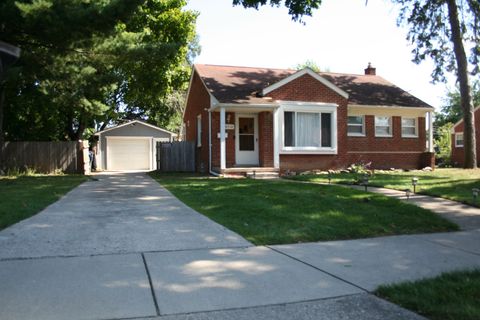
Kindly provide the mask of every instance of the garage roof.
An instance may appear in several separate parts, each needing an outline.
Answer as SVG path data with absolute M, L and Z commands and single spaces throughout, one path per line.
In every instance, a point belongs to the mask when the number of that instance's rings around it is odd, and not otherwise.
M 97 131 L 94 135 L 100 135 L 106 132 L 120 128 L 126 126 L 138 123 L 142 125 L 147 126 L 156 130 L 164 132 L 169 134 L 173 136 L 177 136 L 178 135 L 172 132 L 161 128 L 151 124 L 138 120 L 133 120 L 120 125 L 115 126 L 110 128 L 105 129 L 101 131 Z

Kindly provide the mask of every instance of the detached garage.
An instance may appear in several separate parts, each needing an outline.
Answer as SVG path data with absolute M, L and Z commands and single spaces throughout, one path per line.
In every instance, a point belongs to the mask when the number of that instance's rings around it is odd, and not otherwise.
M 152 170 L 156 169 L 156 142 L 172 142 L 176 134 L 158 127 L 138 120 L 136 120 L 130 122 L 100 131 L 94 134 L 99 137 L 97 151 L 97 168 L 111 171 L 134 170 Z

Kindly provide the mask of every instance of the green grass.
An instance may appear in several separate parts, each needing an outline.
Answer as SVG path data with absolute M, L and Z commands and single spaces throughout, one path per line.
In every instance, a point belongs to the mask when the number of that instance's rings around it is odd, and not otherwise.
M 58 200 L 61 196 L 88 179 L 88 177 L 77 175 L 60 175 L 56 176 L 46 175 L 37 175 L 25 176 L 22 175 L 18 176 L 0 176 L 0 230 L 29 217 L 37 213 L 50 204 Z
M 461 202 L 480 207 L 480 197 L 475 202 L 472 196 L 472 188 L 480 188 L 480 169 L 437 169 L 432 172 L 415 171 L 403 172 L 397 171 L 376 173 L 370 178 L 369 185 L 399 190 L 412 189 L 411 180 L 414 176 L 419 178 L 419 183 L 416 189 L 417 193 L 435 196 Z M 355 179 L 362 176 L 350 173 L 341 173 L 332 175 L 332 183 L 351 184 Z M 327 175 L 299 175 L 291 178 L 296 180 L 327 183 L 328 181 Z
M 433 320 L 476 320 L 480 319 L 480 270 L 466 271 L 447 273 L 435 278 L 389 286 L 383 286 L 376 290 L 377 295 L 401 306 L 416 312 Z
M 338 186 L 327 186 L 299 183 L 281 180 L 275 181 L 268 181 L 245 179 L 227 179 L 177 174 L 178 175 L 164 175 L 154 173 L 150 174 L 187 205 L 241 235 L 256 245 L 277 244 L 344 239 L 350 239 L 390 235 L 448 231 L 457 230 L 456 226 L 431 212 L 407 203 L 381 195 L 373 194 Z

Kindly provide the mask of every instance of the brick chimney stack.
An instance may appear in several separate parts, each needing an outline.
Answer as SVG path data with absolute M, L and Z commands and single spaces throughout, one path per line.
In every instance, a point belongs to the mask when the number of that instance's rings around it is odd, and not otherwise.
M 366 75 L 376 75 L 376 68 L 372 67 L 370 62 L 369 61 L 368 66 L 365 70 L 364 68 L 365 74 Z

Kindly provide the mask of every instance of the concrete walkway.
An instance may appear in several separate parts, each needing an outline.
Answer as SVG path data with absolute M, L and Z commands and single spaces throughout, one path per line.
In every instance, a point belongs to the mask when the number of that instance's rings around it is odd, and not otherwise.
M 388 237 L 358 240 L 255 247 L 239 236 L 187 207 L 154 181 L 141 173 L 96 176 L 98 180 L 85 183 L 39 214 L 0 232 L 0 319 L 166 319 L 170 320 L 217 319 L 421 319 L 418 315 L 375 297 L 370 293 L 377 285 L 434 276 L 444 271 L 480 267 L 480 229 L 454 233 Z
M 409 202 L 425 209 L 430 210 L 455 223 L 463 230 L 471 230 L 480 229 L 480 208 L 478 208 L 446 199 L 420 194 L 416 194 L 412 195 L 407 199 L 405 192 L 396 190 L 376 187 L 368 187 L 368 191 L 385 195 L 391 197 L 397 198 L 401 200 Z M 354 185 L 349 187 L 361 190 L 365 190 L 363 186 L 356 186 Z

